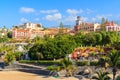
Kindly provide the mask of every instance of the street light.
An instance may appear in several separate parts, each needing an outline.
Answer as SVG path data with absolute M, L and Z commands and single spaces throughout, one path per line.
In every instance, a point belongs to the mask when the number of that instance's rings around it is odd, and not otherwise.
M 77 55 L 77 59 L 79 56 L 80 52 L 78 50 Z

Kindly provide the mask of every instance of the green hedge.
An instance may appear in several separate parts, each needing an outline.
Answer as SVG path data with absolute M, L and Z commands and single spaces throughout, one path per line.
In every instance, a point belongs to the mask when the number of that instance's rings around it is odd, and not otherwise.
M 57 67 L 53 66 L 48 66 L 47 69 L 48 70 L 52 71 L 57 70 Z
M 75 63 L 79 66 L 82 66 L 89 65 L 89 61 L 78 61 Z
M 48 65 L 47 70 L 55 70 L 55 67 L 53 66 L 49 66 Z
M 42 61 L 30 60 L 22 60 L 18 62 L 23 63 L 38 65 L 60 65 L 62 64 L 58 61 L 47 61 L 49 60 L 45 61 L 46 60 Z
M 22 60 L 18 62 L 23 63 L 24 63 L 38 65 L 44 65 L 48 66 L 55 65 L 61 65 L 61 62 L 59 61 L 52 61 L 48 60 L 50 61 L 46 60 L 41 60 L 43 61 L 39 60 L 41 61 L 31 60 Z M 79 66 L 84 66 L 88 65 L 93 66 L 97 66 L 98 65 L 98 61 L 97 60 L 95 61 L 78 61 L 75 63 Z M 120 64 L 119 62 L 117 66 L 120 68 Z
M 80 66 L 84 66 L 88 65 L 93 66 L 97 66 L 98 65 L 98 61 L 77 61 L 77 65 Z
M 20 60 L 19 63 L 23 63 L 32 64 L 38 64 L 38 61 L 30 60 Z

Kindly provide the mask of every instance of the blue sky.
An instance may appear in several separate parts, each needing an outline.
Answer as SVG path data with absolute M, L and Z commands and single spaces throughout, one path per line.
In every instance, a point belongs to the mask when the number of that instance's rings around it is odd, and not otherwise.
M 93 22 L 97 22 L 101 21 L 101 18 L 104 17 L 110 20 L 120 21 L 120 0 L 0 0 L 1 1 L 0 8 L 0 27 L 4 26 L 5 25 L 7 27 L 11 27 L 14 25 L 18 25 L 27 22 L 42 23 L 45 27 L 58 26 L 61 21 L 66 25 L 73 25 L 75 24 L 76 16 L 81 16 L 83 20 L 84 21 Z

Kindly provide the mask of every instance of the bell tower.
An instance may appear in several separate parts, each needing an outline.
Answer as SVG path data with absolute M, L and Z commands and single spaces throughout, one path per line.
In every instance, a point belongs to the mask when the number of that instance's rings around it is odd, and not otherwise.
M 79 16 L 77 16 L 76 25 L 81 25 L 82 23 L 81 17 Z

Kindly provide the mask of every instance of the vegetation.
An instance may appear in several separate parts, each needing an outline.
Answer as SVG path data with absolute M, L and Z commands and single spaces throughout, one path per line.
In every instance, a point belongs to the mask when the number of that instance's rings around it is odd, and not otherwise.
M 93 76 L 92 79 L 101 80 L 110 80 L 111 78 L 107 75 L 110 73 L 106 72 L 102 72 L 100 69 L 97 73 L 96 71 L 97 76 Z
M 54 71 L 59 70 L 57 68 L 59 67 L 56 67 L 52 65 L 53 66 L 49 66 L 48 65 L 47 70 Z
M 10 38 L 12 38 L 12 32 L 11 31 L 7 33 L 7 37 Z
M 61 21 L 59 28 L 59 34 L 63 34 L 64 32 L 64 27 L 62 22 Z
M 5 63 L 9 64 L 13 63 L 11 62 L 15 60 L 20 60 L 20 58 L 22 54 L 22 52 L 17 52 L 16 49 L 15 45 L 10 45 L 12 46 L 7 45 L 6 46 L 4 42 L 3 44 L 0 44 L 0 55 L 4 56 L 3 57 L 3 61 L 4 59 Z
M 78 66 L 82 66 L 89 65 L 91 63 L 88 61 L 78 61 L 77 64 Z
M 45 38 L 35 37 L 34 40 L 26 39 L 26 42 L 30 44 L 27 46 L 25 46 L 25 50 L 28 51 L 30 59 L 32 60 L 28 61 L 19 61 L 22 63 L 34 64 L 39 65 L 57 65 L 57 68 L 54 69 L 52 66 L 47 68 L 50 70 L 56 70 L 58 71 L 63 69 L 66 70 L 67 74 L 70 74 L 66 76 L 72 76 L 72 72 L 76 69 L 72 62 L 67 59 L 62 60 L 61 62 L 59 61 L 51 61 L 53 60 L 66 58 L 68 55 L 72 53 L 74 49 L 78 47 L 83 46 L 84 49 L 79 49 L 83 52 L 86 52 L 88 48 L 91 52 L 88 57 L 92 57 L 92 60 L 90 61 L 78 61 L 77 64 L 79 66 L 89 65 L 92 66 L 100 66 L 106 69 L 107 69 L 108 65 L 113 68 L 113 80 L 115 80 L 115 78 L 117 70 L 117 66 L 119 66 L 120 64 L 118 64 L 119 60 L 119 56 L 120 56 L 118 52 L 113 50 L 106 56 L 102 55 L 98 56 L 101 57 L 98 61 L 94 61 L 94 57 L 95 58 L 97 54 L 95 53 L 93 48 L 89 46 L 91 46 L 96 47 L 101 54 L 107 53 L 105 51 L 106 46 L 108 48 L 120 49 L 120 34 L 119 36 L 118 32 L 105 32 L 105 22 L 103 18 L 102 25 L 101 24 L 103 31 L 97 32 L 85 33 L 79 32 L 75 35 L 64 34 L 63 31 L 64 31 L 63 28 L 64 27 L 62 23 L 61 22 L 60 27 L 59 34 L 54 37 L 55 38 L 51 38 L 48 36 L 43 37 Z M 1 36 L 0 38 L 0 42 L 2 45 L 2 47 L 0 47 L 0 52 L 1 54 L 5 54 L 5 59 L 4 59 L 6 63 L 10 63 L 15 60 L 20 60 L 20 56 L 23 54 L 21 52 L 17 52 L 14 50 L 16 50 L 15 46 L 8 46 L 10 47 L 3 45 L 7 42 L 9 42 L 12 33 L 10 32 L 8 32 L 6 36 Z M 104 72 L 100 72 L 99 74 L 104 74 Z M 10 41 L 16 42 L 14 40 L 14 39 Z M 35 44 L 32 44 L 33 43 Z M 87 46 L 89 47 L 86 47 Z
M 64 59 L 60 61 L 55 61 L 51 60 L 53 61 L 47 60 L 39 60 L 41 61 L 33 60 L 22 60 L 18 62 L 23 63 L 38 65 L 47 65 L 47 67 L 48 65 L 47 70 L 54 71 L 58 71 L 65 70 L 66 71 L 66 75 L 64 76 L 72 76 L 74 71 L 75 73 L 77 69 L 76 66 L 72 63 L 74 62 L 72 62 L 68 59 L 64 58 L 66 59 Z
M 43 58 L 41 58 L 39 59 L 50 60 L 63 58 L 67 57 L 65 56 L 72 53 L 71 52 L 77 47 L 82 46 L 104 46 L 102 45 L 107 46 L 113 48 L 113 47 L 115 48 L 117 47 L 112 45 L 114 44 L 118 44 L 119 47 L 118 41 L 119 43 L 120 41 L 120 34 L 119 36 L 117 32 L 106 32 L 103 31 L 95 33 L 90 33 L 84 34 L 80 32 L 74 36 L 66 34 L 59 34 L 57 35 L 53 38 L 51 38 L 47 36 L 44 38 L 35 38 L 35 44 L 31 47 L 29 51 L 29 55 L 32 60 L 36 60 L 38 59 L 37 54 L 37 53 L 41 53 L 42 56 L 43 54 Z M 100 52 L 104 53 L 104 50 L 101 49 Z M 91 56 L 93 56 L 96 54 L 91 53 Z
M 104 17 L 102 18 L 101 27 L 103 31 L 107 30 L 105 28 L 105 23 L 106 21 Z
M 118 51 L 114 50 L 113 50 L 108 54 L 109 62 L 110 66 L 114 69 L 112 70 L 113 74 L 113 80 L 115 80 L 115 78 L 117 70 L 117 66 L 120 60 L 120 53 Z
M 76 66 L 72 64 L 74 63 L 68 60 L 70 59 L 64 59 L 60 62 L 62 63 L 61 69 L 67 70 L 66 71 L 66 76 L 72 76 L 73 75 L 73 71 L 74 72 L 78 69 L 75 67 Z
M 22 54 L 21 52 L 14 52 L 10 51 L 6 53 L 4 58 L 4 62 L 7 64 L 11 64 L 12 62 L 16 60 L 20 60 L 20 58 Z
M 59 71 L 64 70 L 66 71 L 66 75 L 64 75 L 68 77 L 69 76 L 73 76 L 73 74 L 77 71 L 77 67 L 73 64 L 73 62 L 66 58 L 64 59 L 61 61 L 60 60 L 61 65 L 59 66 L 49 66 L 48 65 L 47 70 L 55 71 Z
M 120 65 L 118 64 L 120 60 L 120 54 L 116 49 L 115 51 L 114 49 L 110 51 L 107 55 L 108 56 L 105 56 L 101 58 L 100 58 L 98 63 L 100 66 L 105 68 L 105 70 L 106 70 L 108 66 L 114 68 L 112 69 L 113 75 L 113 80 L 115 80 L 116 73 L 117 71 L 117 67 Z M 108 64 L 108 65 L 107 66 L 107 64 Z M 104 70 L 104 72 L 105 72 L 105 71 Z M 102 79 L 101 78 L 101 80 L 102 80 Z
M 76 46 L 76 44 L 74 40 L 69 40 L 71 36 L 69 35 L 59 35 L 54 38 L 53 39 L 48 37 L 44 39 L 41 39 L 34 44 L 32 48 L 30 48 L 29 53 L 30 58 L 34 60 L 37 60 L 38 58 L 37 54 L 38 52 L 42 54 L 43 56 L 44 57 L 40 59 L 51 60 L 56 59 L 65 58 L 67 54 L 69 54 L 73 51 Z
M 16 60 L 20 60 L 20 58 L 23 53 L 21 52 L 14 52 L 13 54 Z
M 8 41 L 9 39 L 5 36 L 1 37 L 3 36 L 0 36 L 0 43 L 3 43 Z
M 49 65 L 47 66 L 54 65 L 62 65 L 60 61 L 55 61 L 51 60 L 53 61 L 47 60 L 21 60 L 18 62 L 23 63 L 31 64 L 38 65 Z
M 108 57 L 104 56 L 100 58 L 98 62 L 98 66 L 103 68 L 103 69 L 105 72 L 108 66 L 109 66 L 108 61 Z
M 98 62 L 99 61 L 95 60 L 90 62 L 90 66 L 98 66 Z
M 18 42 L 18 40 L 12 39 L 12 32 L 6 32 L 8 33 L 0 37 L 0 55 L 5 55 L 4 58 L 5 63 L 10 64 L 15 60 L 19 60 L 20 63 L 24 63 L 38 65 L 46 65 L 48 70 L 57 71 L 65 70 L 66 72 L 66 76 L 72 76 L 74 72 L 76 72 L 77 69 L 73 62 L 66 58 L 70 54 L 76 49 L 74 48 L 79 48 L 79 50 L 83 53 L 85 53 L 90 52 L 88 56 L 87 57 L 92 57 L 92 60 L 76 61 L 77 66 L 96 66 L 101 67 L 104 69 L 103 71 L 101 70 L 95 73 L 98 75 L 96 76 L 91 77 L 94 79 L 101 80 L 107 80 L 111 78 L 107 75 L 110 73 L 106 72 L 106 70 L 108 67 L 112 67 L 113 76 L 113 80 L 115 80 L 116 75 L 117 71 L 117 68 L 120 67 L 120 52 L 119 52 L 115 50 L 114 49 L 119 49 L 120 51 L 120 36 L 118 33 L 118 32 L 113 31 L 105 32 L 105 20 L 106 19 L 102 18 L 101 29 L 103 30 L 99 32 L 95 32 L 87 33 L 79 32 L 74 35 L 66 34 L 64 34 L 64 27 L 61 21 L 59 28 L 59 34 L 55 36 L 54 37 L 54 38 L 49 37 L 48 35 L 44 36 L 44 38 L 36 37 L 32 40 L 29 39 L 31 38 L 28 38 L 24 41 L 28 43 L 28 45 L 24 47 L 27 52 L 28 50 L 29 56 L 31 60 L 21 60 L 20 59 L 21 55 L 22 57 L 22 52 L 17 52 L 15 46 L 6 46 L 6 43 L 9 42 Z M 111 51 L 110 50 L 106 52 L 105 49 L 106 48 L 110 48 L 114 50 Z M 98 51 L 100 54 L 98 58 L 97 54 L 98 55 L 96 52 Z M 78 55 L 84 57 L 86 56 L 83 55 Z M 22 40 L 19 40 L 19 42 L 22 42 Z M 106 55 L 104 54 L 108 52 L 108 54 Z M 98 60 L 95 60 L 96 56 Z M 59 59 L 63 59 L 64 60 L 59 60 Z M 81 47 L 81 48 L 78 47 L 82 46 Z M 119 78 L 119 77 L 120 76 L 116 77 Z M 96 48 L 93 48 L 94 47 Z
M 5 59 L 4 60 L 6 64 L 11 64 L 11 62 L 15 60 L 15 57 L 12 53 L 11 51 L 9 54 L 8 52 L 5 56 Z

